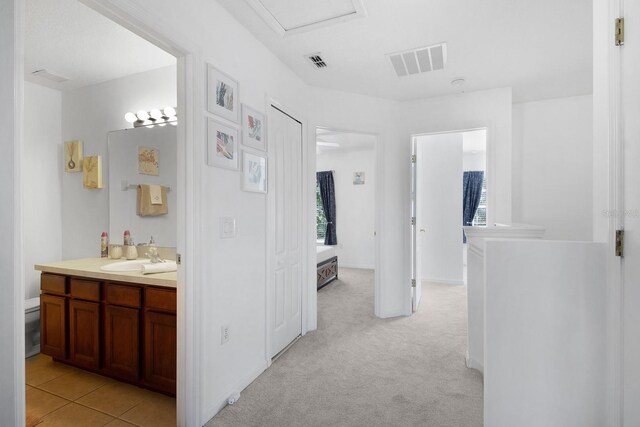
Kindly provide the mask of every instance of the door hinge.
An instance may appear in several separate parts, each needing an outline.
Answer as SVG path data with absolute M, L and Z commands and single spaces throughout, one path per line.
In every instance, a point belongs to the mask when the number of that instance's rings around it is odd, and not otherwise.
M 181 265 L 181 254 L 177 253 L 176 256 L 176 263 L 177 265 Z
M 615 21 L 615 44 L 616 46 L 620 46 L 624 45 L 625 33 L 624 19 L 622 16 L 621 18 L 617 18 Z
M 615 239 L 615 255 L 618 257 L 623 257 L 624 255 L 624 230 L 616 230 Z
M 416 286 L 416 279 L 411 279 L 411 285 L 414 289 Z
M 413 217 L 411 219 L 411 225 L 416 225 L 416 219 L 417 218 Z
M 411 158 L 411 163 L 416 163 L 417 161 L 417 157 L 416 155 L 412 155 Z

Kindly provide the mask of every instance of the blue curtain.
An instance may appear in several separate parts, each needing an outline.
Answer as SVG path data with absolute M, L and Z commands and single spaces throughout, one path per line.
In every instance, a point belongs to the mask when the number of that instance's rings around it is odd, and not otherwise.
M 465 171 L 463 177 L 463 226 L 471 226 L 480 202 L 484 175 L 484 171 Z M 466 237 L 463 232 L 463 240 L 466 244 Z
M 317 172 L 317 177 L 324 213 L 327 220 L 327 225 L 324 244 L 327 245 L 337 245 L 336 222 L 336 213 L 335 190 L 333 175 L 332 171 L 321 172 Z

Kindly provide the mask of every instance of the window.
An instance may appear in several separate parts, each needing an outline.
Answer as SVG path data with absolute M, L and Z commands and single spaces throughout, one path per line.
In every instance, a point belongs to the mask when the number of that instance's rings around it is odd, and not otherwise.
M 472 222 L 472 226 L 486 226 L 487 224 L 486 220 L 487 210 L 487 190 L 486 171 L 483 177 L 483 179 L 481 196 L 478 208 Z
M 320 193 L 320 189 L 318 184 L 316 184 L 316 217 L 317 225 L 316 229 L 317 235 L 317 240 L 324 242 L 325 236 L 326 235 L 327 221 L 324 212 L 322 200 Z

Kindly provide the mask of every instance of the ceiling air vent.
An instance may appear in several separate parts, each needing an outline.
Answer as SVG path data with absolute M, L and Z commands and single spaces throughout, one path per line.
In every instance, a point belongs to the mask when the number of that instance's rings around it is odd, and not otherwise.
M 317 68 L 321 69 L 322 68 L 326 68 L 327 66 L 326 62 L 324 60 L 321 56 L 320 53 L 315 53 L 313 54 L 306 55 L 306 56 L 311 63 Z
M 31 74 L 34 76 L 38 76 L 57 83 L 62 83 L 68 81 L 69 79 L 54 72 L 47 71 L 46 69 L 40 69 L 42 70 L 33 71 Z
M 400 77 L 444 69 L 447 60 L 446 43 L 419 48 L 407 51 L 393 53 L 388 55 L 396 73 Z

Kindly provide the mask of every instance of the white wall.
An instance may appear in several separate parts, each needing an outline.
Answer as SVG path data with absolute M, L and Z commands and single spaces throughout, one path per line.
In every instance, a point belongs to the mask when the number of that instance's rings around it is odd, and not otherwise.
M 515 222 L 546 226 L 546 238 L 568 240 L 591 240 L 593 235 L 592 143 L 593 139 L 592 95 L 516 104 L 513 109 L 514 206 L 513 218 Z
M 69 259 L 99 256 L 100 234 L 104 231 L 109 231 L 109 165 L 107 145 L 108 132 L 132 127 L 124 119 L 124 114 L 129 111 L 147 110 L 169 106 L 176 106 L 177 92 L 176 67 L 172 66 L 129 76 L 63 93 L 62 98 L 62 141 L 80 140 L 84 142 L 83 152 L 84 156 L 101 155 L 105 188 L 98 190 L 84 189 L 82 183 L 82 173 L 62 173 L 62 259 Z M 132 237 L 136 243 L 145 241 L 150 237 L 137 235 L 135 229 L 131 229 Z M 122 236 L 110 236 L 114 242 L 119 242 Z
M 595 243 L 537 240 L 488 240 L 485 244 L 485 314 L 484 423 L 488 426 L 589 426 L 598 427 L 607 425 L 606 410 L 608 404 L 606 358 L 606 283 L 605 244 Z
M 349 140 L 340 143 L 344 149 L 336 150 L 326 150 L 317 156 L 317 171 L 324 171 L 333 170 L 336 196 L 336 216 L 338 245 L 336 247 L 336 253 L 341 267 L 374 269 L 375 265 L 375 239 L 374 235 L 375 227 L 375 153 L 374 149 L 375 137 L 371 136 L 371 147 L 367 149 L 349 149 Z M 365 172 L 365 185 L 353 185 L 353 174 L 356 170 Z
M 177 213 L 180 207 L 176 205 L 177 201 L 177 130 L 175 126 L 167 125 L 162 127 L 156 126 L 150 128 L 144 127 L 110 132 L 108 138 L 108 146 L 110 166 L 109 175 L 109 221 L 111 244 L 122 244 L 124 230 L 131 230 L 137 237 L 135 244 L 148 243 L 152 235 L 158 247 L 176 247 Z M 167 193 L 167 214 L 155 216 L 137 216 L 137 192 L 134 188 L 122 192 L 121 185 L 123 179 L 131 185 L 146 184 L 160 185 L 171 188 Z M 139 146 L 158 149 L 158 176 L 140 174 L 138 170 L 138 152 Z M 145 253 L 138 253 L 142 257 Z
M 23 172 L 24 198 L 23 213 L 24 235 L 24 251 L 23 260 L 24 264 L 25 298 L 37 297 L 40 293 L 40 272 L 34 271 L 34 264 L 60 261 L 62 254 L 62 199 L 61 188 L 63 168 L 63 152 L 61 138 L 61 92 L 32 83 L 25 82 L 24 95 L 24 112 L 29 121 L 24 130 L 23 163 L 27 166 Z
M 484 152 L 473 153 L 467 152 L 463 152 L 463 171 L 486 171 L 486 153 Z
M 416 193 L 418 240 L 421 271 L 421 280 L 425 281 L 455 284 L 463 284 L 462 217 L 463 209 L 463 135 L 459 133 L 448 133 L 417 138 L 417 189 Z

